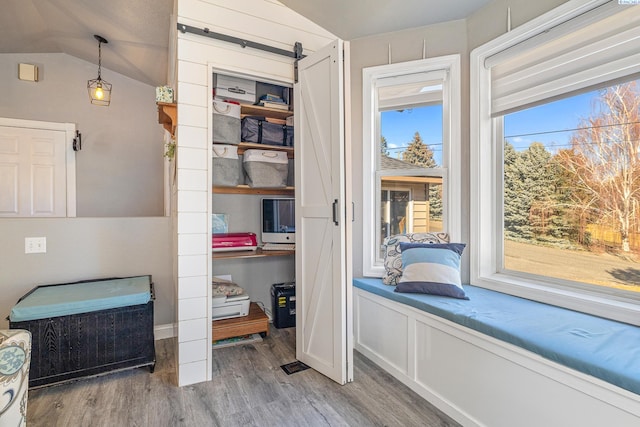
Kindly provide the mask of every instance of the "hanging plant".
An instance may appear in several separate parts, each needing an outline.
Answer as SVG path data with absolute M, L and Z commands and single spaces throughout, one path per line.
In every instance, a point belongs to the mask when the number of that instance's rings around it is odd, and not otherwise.
M 170 162 L 172 160 L 173 160 L 175 156 L 176 144 L 175 140 L 171 138 L 170 142 L 169 142 L 165 144 L 166 150 L 164 154 L 164 157 L 168 158 Z

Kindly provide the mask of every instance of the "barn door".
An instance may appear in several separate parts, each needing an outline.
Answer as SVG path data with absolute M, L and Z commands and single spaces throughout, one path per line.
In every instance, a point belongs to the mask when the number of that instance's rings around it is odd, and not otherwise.
M 352 380 L 352 357 L 351 334 L 347 327 L 352 324 L 349 316 L 351 312 L 348 287 L 346 235 L 345 170 L 343 43 L 338 40 L 300 61 L 298 67 L 298 82 L 294 87 L 296 103 L 295 126 L 296 214 L 296 358 L 342 385 Z

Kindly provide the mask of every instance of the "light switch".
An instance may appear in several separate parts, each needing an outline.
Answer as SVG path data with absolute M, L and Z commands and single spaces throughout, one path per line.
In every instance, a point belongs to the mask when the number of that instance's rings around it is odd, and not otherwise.
M 42 253 L 46 253 L 46 237 L 25 237 L 25 254 Z
M 32 64 L 20 63 L 18 70 L 18 76 L 20 80 L 36 82 L 38 81 L 38 67 Z

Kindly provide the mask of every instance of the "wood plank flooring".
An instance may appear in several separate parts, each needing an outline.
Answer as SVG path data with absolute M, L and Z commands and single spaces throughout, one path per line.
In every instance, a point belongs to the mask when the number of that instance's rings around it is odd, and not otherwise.
M 157 361 L 155 373 L 151 374 L 144 368 L 129 370 L 67 384 L 29 391 L 27 414 L 29 427 L 48 426 L 275 426 L 458 426 L 455 422 L 358 353 L 355 353 L 354 382 L 342 387 L 311 369 L 286 376 L 279 365 L 295 361 L 295 328 L 281 329 L 271 328 L 271 334 L 261 342 L 214 350 L 213 381 L 180 388 L 175 385 L 175 339 L 156 341 Z

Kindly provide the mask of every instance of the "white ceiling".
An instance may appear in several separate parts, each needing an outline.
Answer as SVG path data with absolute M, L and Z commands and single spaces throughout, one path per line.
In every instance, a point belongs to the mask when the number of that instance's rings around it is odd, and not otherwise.
M 154 86 L 165 84 L 167 72 L 167 53 L 170 17 L 174 0 L 4 0 L 0 17 L 0 53 L 65 53 L 93 63 L 97 64 L 98 44 L 92 35 L 99 34 L 110 42 L 102 47 L 102 64 L 105 68 Z M 282 3 L 345 40 L 465 18 L 491 0 L 281 0 Z
M 166 84 L 170 16 L 173 8 L 173 0 L 4 0 L 0 17 L 0 53 L 65 53 L 96 64 L 98 60 L 98 43 L 92 35 L 99 34 L 110 42 L 102 45 L 102 66 L 153 86 Z
M 466 18 L 492 0 L 279 0 L 285 5 L 346 41 L 362 37 L 417 27 Z

